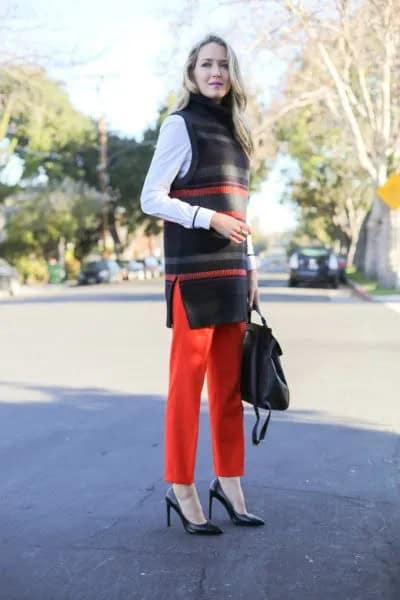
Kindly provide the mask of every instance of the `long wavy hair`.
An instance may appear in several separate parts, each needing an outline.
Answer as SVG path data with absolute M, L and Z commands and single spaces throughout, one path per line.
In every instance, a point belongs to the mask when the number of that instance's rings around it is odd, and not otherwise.
M 190 98 L 190 93 L 200 94 L 200 90 L 195 82 L 194 75 L 194 70 L 201 48 L 210 43 L 215 43 L 225 48 L 227 54 L 227 58 L 231 87 L 229 93 L 223 98 L 221 103 L 231 109 L 234 128 L 234 135 L 248 157 L 250 158 L 253 151 L 253 142 L 251 132 L 244 115 L 247 104 L 247 95 L 245 91 L 237 57 L 231 46 L 221 38 L 211 33 L 197 43 L 191 50 L 185 64 L 183 78 L 183 85 L 175 105 L 169 112 L 171 113 L 177 110 L 182 110 L 188 105 Z

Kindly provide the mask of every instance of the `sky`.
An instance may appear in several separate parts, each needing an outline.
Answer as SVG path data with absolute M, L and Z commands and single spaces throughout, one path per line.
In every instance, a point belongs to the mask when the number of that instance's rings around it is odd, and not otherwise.
M 269 55 L 258 56 L 256 64 L 242 42 L 251 27 L 251 16 L 246 6 L 242 11 L 225 4 L 211 11 L 218 3 L 212 0 L 201 0 L 195 13 L 185 10 L 185 0 L 69 0 L 1 0 L 12 27 L 6 40 L 11 50 L 18 48 L 33 61 L 38 60 L 45 65 L 50 76 L 62 82 L 74 106 L 81 111 L 95 118 L 105 113 L 109 128 L 123 135 L 134 136 L 140 140 L 146 128 L 153 126 L 168 93 L 179 89 L 185 54 L 192 44 L 211 30 L 229 39 L 239 55 L 243 76 L 248 88 L 257 90 L 264 103 L 270 99 L 282 73 L 283 66 Z M 280 169 L 291 167 L 286 160 L 280 159 L 259 192 L 250 197 L 249 218 L 258 217 L 261 228 L 267 233 L 293 228 L 295 221 L 294 209 L 279 202 L 285 182 Z

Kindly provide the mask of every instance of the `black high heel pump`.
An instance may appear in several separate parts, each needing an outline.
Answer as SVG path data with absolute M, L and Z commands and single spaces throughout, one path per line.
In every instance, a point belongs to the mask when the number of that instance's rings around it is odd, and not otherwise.
M 236 511 L 235 510 L 232 503 L 228 498 L 224 492 L 218 478 L 216 478 L 210 483 L 209 494 L 209 518 L 211 518 L 212 510 L 212 504 L 213 498 L 217 498 L 226 509 L 233 523 L 239 526 L 260 526 L 265 524 L 264 520 L 252 514 L 248 513 L 241 514 Z
M 191 534 L 212 535 L 222 534 L 224 531 L 208 519 L 205 524 L 197 524 L 193 523 L 186 518 L 181 509 L 172 487 L 170 487 L 167 491 L 165 498 L 167 511 L 167 525 L 169 528 L 171 524 L 170 513 L 171 506 L 176 511 L 180 518 L 185 531 Z

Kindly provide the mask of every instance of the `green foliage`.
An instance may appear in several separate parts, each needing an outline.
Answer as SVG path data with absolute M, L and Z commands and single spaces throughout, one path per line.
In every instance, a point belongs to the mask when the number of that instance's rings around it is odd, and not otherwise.
M 357 215 L 365 215 L 372 201 L 364 176 L 354 158 L 354 154 L 344 141 L 341 131 L 330 126 L 322 120 L 318 119 L 310 107 L 300 112 L 281 120 L 278 135 L 279 140 L 286 143 L 288 153 L 298 162 L 300 177 L 291 181 L 286 197 L 297 204 L 299 208 L 299 226 L 294 237 L 294 242 L 298 244 L 319 242 L 324 245 L 331 245 L 335 242 L 339 242 L 340 246 L 349 247 L 356 227 L 355 222 L 361 222 Z
M 61 237 L 66 243 L 70 242 L 76 244 L 76 254 L 78 259 L 89 252 L 98 240 L 101 222 L 101 199 L 98 193 L 85 186 L 67 180 L 60 185 L 36 189 L 17 195 L 13 200 L 12 211 L 7 221 L 6 230 L 7 235 L 6 239 L 0 246 L 0 250 L 4 256 L 14 262 L 20 257 L 32 255 L 47 260 L 58 255 L 58 248 Z
M 76 279 L 80 271 L 81 267 L 81 262 L 74 257 L 74 253 L 71 249 L 66 252 L 65 259 L 66 279 Z
M 35 197 L 33 201 L 28 201 L 24 206 L 17 210 L 10 216 L 7 226 L 7 239 L 5 243 L 5 252 L 10 255 L 32 254 L 49 258 L 57 255 L 58 244 L 61 236 L 68 240 L 72 239 L 76 230 L 76 225 L 70 212 L 65 208 L 56 208 L 47 195 L 43 194 Z
M 41 257 L 37 257 L 33 255 L 28 256 L 21 256 L 16 259 L 15 264 L 23 283 L 28 284 L 39 282 L 46 282 L 48 279 L 48 275 L 47 262 Z
M 14 193 L 17 189 L 17 186 L 8 186 L 0 183 L 0 204 L 8 197 Z
M 113 189 L 117 191 L 118 197 L 117 203 L 126 209 L 126 220 L 130 231 L 134 230 L 136 226 L 142 223 L 146 218 L 143 214 L 140 207 L 140 196 L 144 181 L 152 158 L 157 137 L 158 131 L 152 129 L 146 131 L 142 142 L 138 144 L 135 140 L 122 139 L 112 135 L 109 140 L 109 168 L 110 184 Z
M 86 193 L 84 201 L 79 193 L 80 201 L 69 202 L 65 211 L 54 205 L 55 191 L 67 177 L 78 181 L 85 187 L 97 188 L 99 152 L 97 125 L 74 109 L 60 84 L 49 79 L 42 68 L 15 66 L 3 73 L 0 79 L 0 140 L 7 136 L 8 153 L 15 151 L 24 161 L 24 179 L 35 177 L 40 167 L 49 179 L 49 188 L 29 192 L 33 194 L 31 202 L 25 192 L 22 206 L 16 207 L 10 218 L 7 229 L 8 239 L 3 245 L 3 250 L 9 257 L 18 257 L 24 252 L 47 256 L 55 253 L 60 236 L 67 240 L 74 240 L 76 257 L 81 259 L 97 244 L 101 234 L 102 218 L 99 198 Z M 107 195 L 111 201 L 108 221 L 112 229 L 114 218 L 113 207 L 120 206 L 125 209 L 123 219 L 131 232 L 145 221 L 147 234 L 159 232 L 159 221 L 143 214 L 140 207 L 140 194 L 153 153 L 161 121 L 168 109 L 166 105 L 160 112 L 156 125 L 145 132 L 142 142 L 112 134 L 108 138 L 108 159 L 107 172 L 109 180 Z M 0 186 L 0 201 L 18 196 L 18 187 Z
M 85 201 L 70 203 L 64 212 L 53 204 L 55 190 L 67 178 L 79 181 L 86 187 L 97 188 L 99 151 L 96 124 L 75 110 L 60 85 L 48 78 L 42 69 L 15 66 L 0 78 L 0 134 L 8 137 L 8 147 L 22 157 L 25 163 L 23 177 L 28 180 L 36 175 L 40 166 L 48 178 L 49 186 L 47 190 L 36 191 L 31 202 L 25 197 L 22 206 L 11 215 L 8 227 L 8 238 L 2 250 L 12 257 L 20 256 L 22 252 L 31 252 L 45 256 L 55 253 L 60 236 L 67 240 L 74 240 L 76 257 L 81 259 L 97 244 L 101 234 L 102 216 L 98 197 L 85 197 Z M 142 213 L 140 206 L 140 194 L 154 150 L 161 118 L 161 112 L 156 127 L 145 132 L 142 142 L 112 134 L 108 137 L 108 196 L 111 201 L 108 222 L 113 227 L 114 213 L 111 209 L 117 205 L 125 209 L 123 218 L 131 232 L 146 220 L 148 234 L 160 231 L 158 220 L 149 218 Z M 0 185 L 0 202 L 18 194 L 18 188 Z M 54 196 L 49 204 L 48 191 Z
M 81 261 L 91 250 L 97 246 L 101 234 L 102 224 L 102 204 L 100 195 L 94 190 L 90 188 L 83 188 L 81 194 L 76 197 L 72 207 L 71 212 L 76 224 L 76 233 L 73 241 L 75 250 L 74 253 L 76 258 Z
M 346 270 L 347 279 L 361 287 L 365 291 L 372 295 L 380 296 L 398 294 L 398 289 L 394 288 L 381 288 L 376 280 L 368 278 L 362 273 L 355 268 L 353 267 Z
M 44 70 L 38 67 L 18 66 L 17 65 L 2 73 L 0 80 L 0 113 L 3 136 L 7 129 L 13 131 L 8 133 L 10 140 L 16 144 L 16 150 L 25 160 L 25 178 L 35 174 L 39 166 L 44 166 L 49 177 L 63 178 L 63 162 L 67 162 L 71 159 L 70 152 L 78 145 L 95 142 L 96 134 L 94 123 L 89 119 L 73 108 L 66 94 L 59 83 L 48 78 Z
M 124 138 L 114 134 L 108 136 L 108 161 L 109 195 L 114 204 L 125 208 L 124 223 L 128 225 L 129 232 L 134 230 L 145 221 L 148 233 L 157 233 L 159 229 L 157 220 L 148 217 L 142 213 L 140 205 L 140 195 L 153 154 L 158 134 L 158 126 L 153 129 L 149 129 L 145 131 L 142 142 L 138 142 L 133 138 Z M 94 188 L 98 186 L 98 148 L 92 145 L 88 145 L 77 148 L 77 152 L 82 162 L 82 175 L 87 183 Z M 113 212 L 109 216 L 109 223 L 113 224 Z
M 15 65 L 3 73 L 0 79 L 0 140 L 7 137 L 8 153 L 16 152 L 24 161 L 23 179 L 31 181 L 41 168 L 48 178 L 48 187 L 18 193 L 18 186 L 10 187 L 0 184 L 0 200 L 20 198 L 21 202 L 12 200 L 14 208 L 7 227 L 7 241 L 2 244 L 2 251 L 13 260 L 26 253 L 46 258 L 56 255 L 60 238 L 73 242 L 77 259 L 83 259 L 99 241 L 102 226 L 101 203 L 100 198 L 86 191 L 98 187 L 99 142 L 96 124 L 73 107 L 59 82 L 51 80 L 40 67 L 22 66 Z M 111 231 L 114 224 L 114 207 L 124 207 L 122 222 L 132 232 L 144 223 L 146 235 L 159 234 L 161 221 L 143 214 L 140 205 L 140 194 L 154 151 L 161 123 L 176 100 L 171 94 L 161 108 L 154 127 L 147 129 L 141 142 L 112 133 L 108 135 L 107 146 L 108 161 L 107 165 L 109 210 L 107 218 Z M 259 146 L 251 180 L 252 191 L 258 188 L 265 177 L 267 168 L 263 148 Z M 85 189 L 83 194 L 77 188 L 67 191 L 63 188 L 65 179 L 78 181 Z M 254 99 L 252 113 L 254 120 L 258 119 L 258 109 Z

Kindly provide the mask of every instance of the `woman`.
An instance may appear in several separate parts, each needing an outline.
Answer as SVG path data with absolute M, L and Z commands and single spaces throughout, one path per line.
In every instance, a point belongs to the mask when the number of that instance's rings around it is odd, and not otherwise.
M 196 45 L 190 53 L 184 71 L 183 89 L 174 111 L 163 122 L 154 156 L 142 191 L 141 204 L 143 212 L 164 219 L 164 237 L 167 313 L 167 326 L 172 328 L 169 387 L 165 418 L 165 480 L 173 484 L 166 493 L 167 522 L 170 526 L 170 507 L 177 512 L 186 531 L 198 534 L 220 534 L 222 530 L 204 516 L 194 482 L 194 474 L 201 392 L 206 372 L 207 378 L 215 478 L 211 483 L 209 493 L 209 518 L 213 501 L 216 497 L 225 507 L 236 525 L 262 525 L 265 521 L 247 512 L 240 479 L 244 471 L 243 411 L 240 394 L 240 366 L 242 341 L 249 305 L 258 304 L 257 277 L 246 211 L 248 199 L 249 161 L 252 149 L 251 136 L 243 117 L 246 101 L 236 56 L 228 44 L 219 37 L 211 35 Z

